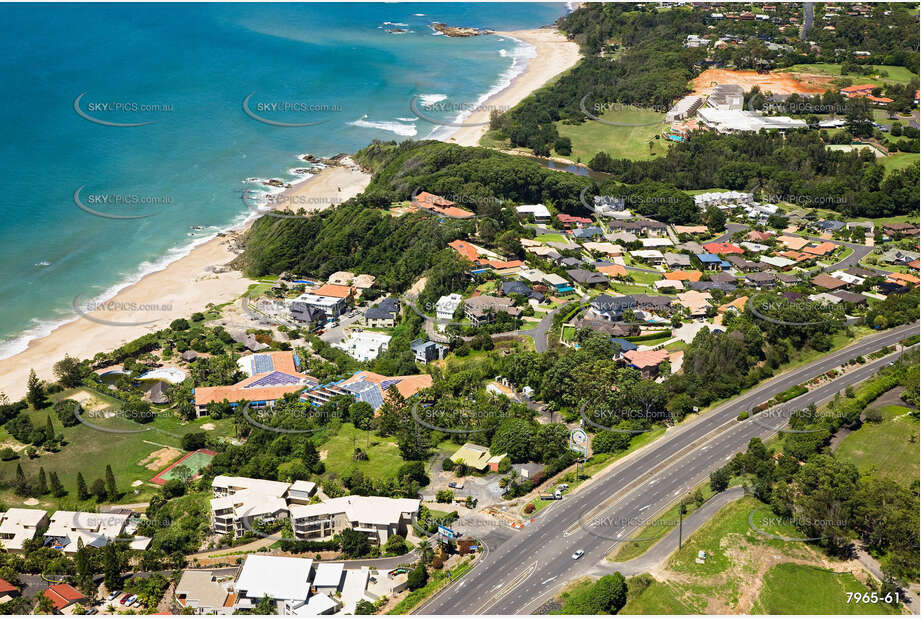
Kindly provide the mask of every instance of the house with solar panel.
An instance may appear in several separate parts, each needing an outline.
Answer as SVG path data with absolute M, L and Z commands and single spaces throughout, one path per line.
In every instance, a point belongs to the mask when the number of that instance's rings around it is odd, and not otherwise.
M 247 400 L 253 408 L 273 407 L 277 401 L 289 393 L 295 393 L 304 389 L 318 385 L 318 380 L 300 371 L 300 361 L 296 354 L 290 351 L 260 353 L 244 356 L 238 360 L 238 366 L 247 377 L 234 385 L 226 386 L 198 387 L 194 389 L 195 408 L 198 415 L 207 414 L 208 404 L 228 401 L 233 406 Z
M 421 390 L 432 385 L 432 375 L 423 374 L 389 377 L 368 371 L 360 371 L 346 379 L 319 385 L 305 391 L 301 395 L 301 399 L 317 406 L 323 405 L 333 398 L 339 395 L 349 395 L 357 401 L 366 401 L 376 411 L 384 404 L 387 391 L 394 386 L 404 399 L 409 399 Z

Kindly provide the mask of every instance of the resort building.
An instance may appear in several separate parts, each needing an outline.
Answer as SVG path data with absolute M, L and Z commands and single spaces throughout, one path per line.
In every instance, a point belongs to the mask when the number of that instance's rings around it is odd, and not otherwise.
M 261 353 L 246 356 L 239 359 L 238 364 L 248 377 L 232 386 L 200 387 L 194 388 L 195 407 L 199 416 L 206 413 L 209 404 L 226 400 L 234 407 L 242 401 L 248 401 L 253 408 L 273 407 L 278 399 L 289 393 L 295 393 L 309 386 L 314 386 L 318 383 L 316 379 L 299 371 L 300 361 L 295 353 L 288 351 Z
M 712 91 L 707 99 L 707 107 L 717 110 L 742 110 L 744 105 L 744 91 L 741 85 L 734 84 L 720 84 L 713 87 Z
M 242 477 L 232 477 L 219 475 L 212 482 L 213 497 L 210 502 L 212 526 L 215 534 L 241 536 L 251 529 L 254 522 L 271 522 L 286 518 L 288 514 L 288 507 L 285 498 L 290 487 L 289 483 Z
M 125 543 L 126 548 L 142 550 L 147 548 L 152 539 L 145 537 L 134 537 L 127 531 L 131 515 L 116 513 L 98 513 L 67 511 L 57 511 L 52 516 L 44 534 L 45 544 L 68 553 L 75 553 L 78 549 L 79 542 L 88 547 L 102 547 L 117 540 Z
M 702 104 L 702 99 L 697 96 L 690 95 L 682 98 L 666 113 L 665 122 L 669 123 L 689 118 L 695 114 Z M 694 35 L 688 35 L 689 42 Z M 706 41 L 705 38 L 700 40 Z
M 389 377 L 368 371 L 360 371 L 346 379 L 317 386 L 302 393 L 301 399 L 317 406 L 323 405 L 337 395 L 350 395 L 357 401 L 365 401 L 377 410 L 383 405 L 387 391 L 394 386 L 403 398 L 408 399 L 419 391 L 432 385 L 432 377 L 428 374 L 423 374 Z
M 361 331 L 359 332 L 354 332 L 346 339 L 340 342 L 333 344 L 333 346 L 344 351 L 355 359 L 361 361 L 368 361 L 373 360 L 388 347 L 392 336 L 384 333 L 369 331 Z
M 313 560 L 300 558 L 256 555 L 247 555 L 234 586 L 235 599 L 234 610 L 252 610 L 265 596 L 276 603 L 276 613 L 280 615 L 292 615 L 295 607 L 305 605 L 310 597 L 310 589 Z
M 463 463 L 468 467 L 481 472 L 492 471 L 498 471 L 499 463 L 508 455 L 505 453 L 498 455 L 491 455 L 488 447 L 483 446 L 471 443 L 466 443 L 449 458 L 455 463 Z
M 376 496 L 364 496 L 350 495 L 311 505 L 297 505 L 290 508 L 293 532 L 297 540 L 315 540 L 328 539 L 348 528 L 366 534 L 372 543 L 384 545 L 389 537 L 395 534 L 405 535 L 406 530 L 418 512 L 421 501 L 417 499 L 389 498 Z
M 4 549 L 8 551 L 22 551 L 24 542 L 34 539 L 40 527 L 46 526 L 49 522 L 46 511 L 38 509 L 9 508 L 6 512 L 0 513 L 0 540 Z

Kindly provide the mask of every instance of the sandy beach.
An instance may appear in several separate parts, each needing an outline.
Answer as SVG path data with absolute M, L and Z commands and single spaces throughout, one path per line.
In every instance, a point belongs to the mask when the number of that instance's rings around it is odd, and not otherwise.
M 220 304 L 234 300 L 243 294 L 252 282 L 237 271 L 211 272 L 212 267 L 219 267 L 231 261 L 237 254 L 235 239 L 241 232 L 232 232 L 224 236 L 215 238 L 195 248 L 187 255 L 122 290 L 97 310 L 90 311 L 83 304 L 88 299 L 78 299 L 78 307 L 90 318 L 82 317 L 61 326 L 44 337 L 33 340 L 24 351 L 0 361 L 0 393 L 4 393 L 13 401 L 25 395 L 28 372 L 34 368 L 39 378 L 54 381 L 52 366 L 66 354 L 82 359 L 91 358 L 98 352 L 111 350 L 146 333 L 166 328 L 172 320 L 203 310 L 209 303 Z M 295 209 L 301 205 L 308 210 L 319 210 L 361 193 L 370 181 L 370 176 L 354 168 L 342 166 L 323 169 L 314 176 L 275 196 L 278 209 L 288 205 Z
M 501 32 L 496 32 L 497 35 L 517 39 L 534 46 L 537 55 L 529 61 L 525 71 L 516 77 L 509 86 L 491 97 L 483 105 L 484 109 L 475 111 L 463 122 L 464 126 L 459 128 L 446 141 L 465 146 L 475 146 L 487 131 L 490 113 L 492 109 L 504 110 L 513 107 L 535 90 L 539 88 L 554 77 L 570 68 L 578 62 L 580 55 L 577 44 L 568 40 L 557 29 L 543 28 L 538 29 Z
M 144 334 L 167 327 L 171 321 L 205 309 L 209 303 L 222 304 L 240 297 L 252 282 L 237 271 L 213 272 L 237 256 L 237 236 L 242 232 L 231 232 L 225 236 L 215 238 L 195 248 L 187 255 L 119 292 L 101 307 L 57 328 L 47 336 L 31 341 L 26 350 L 0 361 L 0 391 L 14 401 L 24 396 L 29 369 L 34 369 L 40 378 L 54 381 L 53 364 L 68 354 L 81 359 L 91 358 L 99 352 L 109 351 Z M 498 33 L 535 46 L 537 55 L 530 60 L 525 70 L 506 88 L 489 98 L 486 104 L 492 108 L 510 108 L 555 76 L 573 66 L 579 59 L 578 46 L 551 28 Z M 340 203 L 362 192 L 371 178 L 346 158 L 342 165 L 325 168 L 309 179 L 271 197 L 275 209 L 318 211 Z M 474 146 L 488 129 L 489 111 L 476 111 L 447 141 L 467 146 Z

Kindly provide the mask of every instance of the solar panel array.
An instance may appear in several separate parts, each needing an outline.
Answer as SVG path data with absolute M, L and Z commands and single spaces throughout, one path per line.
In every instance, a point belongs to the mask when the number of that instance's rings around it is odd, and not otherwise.
M 274 370 L 274 365 L 272 357 L 267 354 L 257 354 L 253 356 L 253 364 L 254 374 L 266 373 Z
M 278 371 L 274 371 L 249 384 L 246 388 L 254 388 L 278 386 L 291 385 L 300 383 L 300 379 L 298 377 Z
M 364 381 L 341 386 L 346 390 L 354 394 L 360 401 L 364 401 L 368 403 L 376 410 L 383 404 L 383 398 L 381 389 L 375 383 Z

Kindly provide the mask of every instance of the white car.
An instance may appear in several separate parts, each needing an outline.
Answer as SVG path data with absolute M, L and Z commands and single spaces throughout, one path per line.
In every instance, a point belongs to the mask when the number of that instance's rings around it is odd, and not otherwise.
M 581 558 L 584 554 L 584 550 L 579 549 L 581 550 L 578 550 L 572 554 L 572 558 L 573 560 L 577 560 Z

